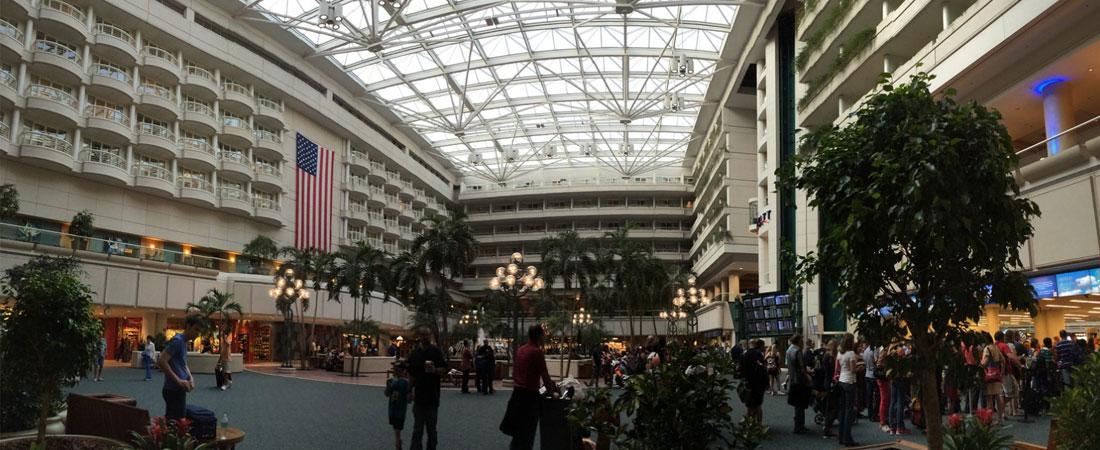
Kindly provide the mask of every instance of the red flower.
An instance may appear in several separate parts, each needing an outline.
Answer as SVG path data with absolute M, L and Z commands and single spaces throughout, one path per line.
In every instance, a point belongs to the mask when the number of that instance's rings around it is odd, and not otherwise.
M 948 422 L 951 431 L 956 432 L 962 432 L 965 422 L 963 416 L 957 413 L 950 415 Z
M 162 442 L 164 437 L 165 429 L 161 424 L 156 424 L 151 427 L 150 431 L 154 442 L 158 444 Z
M 174 421 L 176 423 L 178 432 L 180 436 L 184 436 L 184 435 L 188 434 L 189 427 L 192 422 L 191 420 L 185 418 Z
M 981 424 L 987 427 L 992 425 L 993 421 L 993 410 L 989 409 L 982 408 L 977 411 L 977 415 Z

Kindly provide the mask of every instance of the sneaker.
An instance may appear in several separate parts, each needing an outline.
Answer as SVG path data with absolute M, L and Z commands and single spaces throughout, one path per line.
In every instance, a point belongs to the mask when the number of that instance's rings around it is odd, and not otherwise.
M 887 425 L 882 425 L 881 427 L 881 431 L 885 433 L 889 433 L 892 434 L 892 432 L 891 428 Z
M 906 428 L 898 428 L 894 434 L 901 435 L 909 435 L 912 433 Z
M 226 387 L 228 386 L 224 385 L 220 387 L 220 390 L 224 391 L 228 388 Z

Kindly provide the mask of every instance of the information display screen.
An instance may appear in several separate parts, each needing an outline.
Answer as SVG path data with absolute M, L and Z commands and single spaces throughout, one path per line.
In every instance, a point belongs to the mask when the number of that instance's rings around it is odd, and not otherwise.
M 1045 298 L 1058 296 L 1056 289 L 1057 286 L 1056 281 L 1056 277 L 1052 275 L 1044 276 L 1032 278 L 1029 281 L 1031 285 L 1034 289 L 1036 298 Z

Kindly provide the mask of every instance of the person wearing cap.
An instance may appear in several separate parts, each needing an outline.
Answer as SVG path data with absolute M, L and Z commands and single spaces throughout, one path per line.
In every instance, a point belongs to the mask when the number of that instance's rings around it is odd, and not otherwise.
M 395 449 L 402 450 L 401 435 L 406 416 L 409 389 L 408 381 L 405 377 L 407 366 L 404 362 L 400 361 L 393 364 L 393 377 L 387 381 L 386 385 L 385 394 L 389 399 L 388 406 L 388 419 L 395 432 Z

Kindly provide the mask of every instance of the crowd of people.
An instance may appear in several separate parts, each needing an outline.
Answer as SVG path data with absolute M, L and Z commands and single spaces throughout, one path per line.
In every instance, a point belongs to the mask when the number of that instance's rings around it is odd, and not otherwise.
M 920 399 L 911 393 L 915 375 L 905 362 L 912 352 L 909 341 L 900 340 L 883 345 L 874 345 L 847 332 L 837 338 L 829 338 L 824 346 L 815 349 L 813 340 L 794 335 L 782 357 L 787 369 L 785 379 L 779 383 L 781 354 L 775 345 L 766 349 L 764 340 L 742 341 L 729 352 L 740 363 L 741 377 L 749 391 L 743 398 L 747 407 L 746 419 L 761 421 L 763 398 L 767 394 L 788 396 L 787 403 L 794 408 L 794 433 L 807 433 L 805 410 L 812 408 L 824 437 L 838 439 L 840 446 L 859 446 L 852 438 L 851 429 L 857 418 L 865 418 L 879 425 L 882 432 L 895 435 L 911 434 L 907 422 L 918 428 L 925 427 Z M 980 407 L 995 411 L 997 423 L 1003 424 L 1006 417 L 1039 414 L 1049 407 L 1046 399 L 1073 385 L 1072 374 L 1075 366 L 1082 364 L 1087 354 L 1098 349 L 1100 338 L 1089 341 L 1077 338 L 1063 329 L 1056 337 L 1026 339 L 1021 333 L 1010 330 L 992 335 L 986 332 L 973 332 L 962 342 L 948 345 L 962 364 L 945 364 L 936 374 L 936 389 L 940 399 L 941 413 L 976 414 Z

